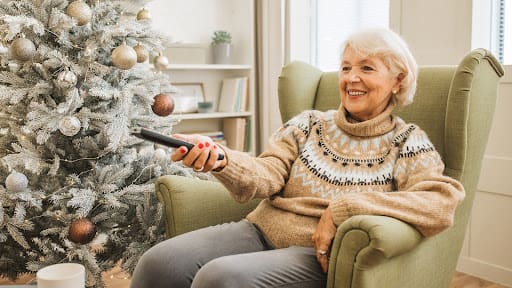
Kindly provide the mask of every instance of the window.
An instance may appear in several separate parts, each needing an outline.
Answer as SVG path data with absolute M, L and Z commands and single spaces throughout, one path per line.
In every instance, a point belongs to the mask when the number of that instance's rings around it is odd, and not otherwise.
M 512 64 L 512 21 L 511 23 L 512 15 L 512 0 L 494 0 L 493 11 L 493 16 L 494 18 L 491 36 L 491 49 L 496 55 L 499 61 L 504 64 Z
M 473 0 L 473 24 L 472 47 L 475 48 L 481 47 L 491 50 L 500 62 L 507 65 L 512 64 L 512 0 Z
M 389 0 L 295 0 L 288 1 L 289 29 L 289 56 L 287 60 L 301 60 L 312 64 L 325 71 L 339 69 L 340 46 L 347 36 L 361 29 L 373 27 L 389 27 Z

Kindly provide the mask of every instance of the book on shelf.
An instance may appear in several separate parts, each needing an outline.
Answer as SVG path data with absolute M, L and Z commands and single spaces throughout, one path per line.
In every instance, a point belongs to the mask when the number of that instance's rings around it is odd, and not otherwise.
M 223 121 L 224 134 L 228 147 L 235 150 L 242 151 L 246 151 L 249 149 L 248 129 L 249 128 L 248 124 L 248 120 L 244 118 L 225 118 Z
M 241 112 L 247 110 L 248 86 L 248 77 L 235 77 L 233 78 L 227 78 L 222 81 L 221 91 L 219 99 L 218 110 L 220 112 Z

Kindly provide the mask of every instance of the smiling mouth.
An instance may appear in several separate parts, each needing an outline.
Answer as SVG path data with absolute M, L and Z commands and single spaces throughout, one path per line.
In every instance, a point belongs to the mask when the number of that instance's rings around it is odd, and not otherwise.
M 367 93 L 366 91 L 354 90 L 346 90 L 347 95 L 356 97 L 359 96 L 365 95 Z

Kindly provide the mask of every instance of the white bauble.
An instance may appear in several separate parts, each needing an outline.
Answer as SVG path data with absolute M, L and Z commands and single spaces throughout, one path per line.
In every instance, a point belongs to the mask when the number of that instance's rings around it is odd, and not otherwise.
M 131 47 L 123 43 L 123 44 L 115 48 L 112 53 L 112 61 L 114 65 L 118 68 L 123 70 L 127 70 L 131 68 L 136 64 L 137 60 L 137 54 L 135 50 Z
M 154 152 L 154 159 L 156 159 L 158 161 L 163 161 L 168 159 L 168 158 L 167 154 L 165 150 L 161 148 L 157 148 Z
M 34 56 L 36 52 L 36 48 L 34 44 L 31 40 L 24 38 L 17 38 L 11 43 L 10 50 L 11 56 L 15 59 L 22 61 L 26 61 L 31 60 Z
M 70 137 L 75 135 L 80 131 L 81 127 L 81 123 L 79 119 L 77 117 L 73 116 L 66 116 L 60 120 L 59 123 L 59 129 L 62 134 Z
M 169 61 L 167 57 L 162 55 L 158 55 L 158 56 L 154 58 L 154 65 L 157 70 L 162 71 L 166 70 L 169 64 Z
M 76 19 L 77 23 L 78 26 L 82 26 L 90 22 L 92 17 L 92 11 L 90 7 L 85 3 L 80 0 L 76 0 L 68 5 L 66 12 L 67 15 L 75 19 Z
M 75 86 L 77 82 L 77 78 L 76 74 L 69 70 L 65 70 L 61 72 L 60 72 L 57 77 L 56 84 L 59 88 L 65 89 L 69 89 Z
M 6 177 L 5 184 L 8 191 L 15 192 L 22 192 L 26 190 L 28 186 L 28 181 L 27 177 L 23 174 L 15 171 L 13 171 Z

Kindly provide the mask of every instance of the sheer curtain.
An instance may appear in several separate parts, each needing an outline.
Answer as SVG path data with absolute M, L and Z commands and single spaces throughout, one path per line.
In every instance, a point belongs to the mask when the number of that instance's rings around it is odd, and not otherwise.
M 257 80 L 256 87 L 256 93 L 257 97 L 256 101 L 259 123 L 256 137 L 257 141 L 257 146 L 256 151 L 261 152 L 264 148 L 270 135 L 282 125 L 279 110 L 277 91 L 277 82 L 283 63 L 283 41 L 282 0 L 255 0 L 256 21 L 255 25 L 256 29 L 256 76 Z

